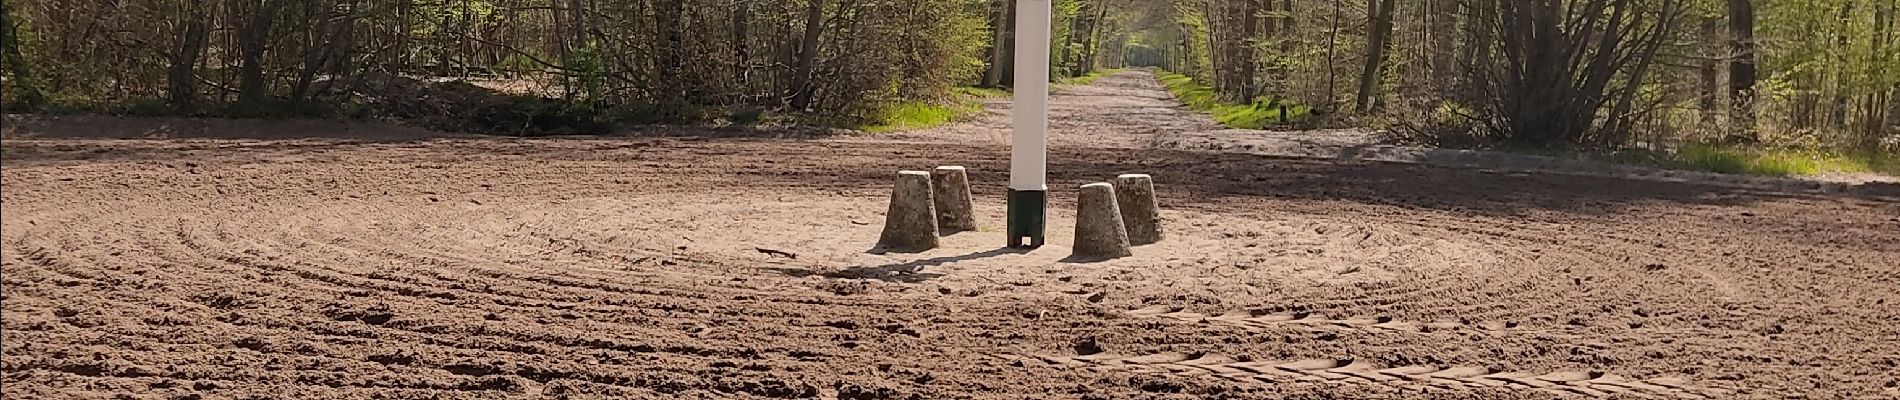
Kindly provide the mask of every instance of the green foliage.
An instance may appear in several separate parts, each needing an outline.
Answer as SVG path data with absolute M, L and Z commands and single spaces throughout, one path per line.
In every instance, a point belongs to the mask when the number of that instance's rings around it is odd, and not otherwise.
M 591 103 L 599 101 L 604 95 L 605 77 L 605 61 L 596 42 L 589 41 L 569 54 L 565 67 L 566 78 L 570 79 L 569 88 L 576 88 L 580 96 L 577 100 L 584 103 Z
M 245 3 L 210 0 L 127 0 L 102 2 L 5 2 L 5 83 L 0 97 L 9 111 L 91 112 L 177 115 L 148 103 L 169 97 L 172 70 L 191 71 L 195 115 L 253 116 L 357 114 L 334 109 L 350 104 L 373 115 L 435 126 L 468 126 L 434 119 L 468 119 L 491 96 L 549 96 L 558 106 L 522 102 L 496 107 L 495 127 L 469 126 L 483 131 L 513 132 L 557 121 L 575 121 L 577 131 L 592 131 L 599 122 L 688 122 L 755 119 L 768 110 L 785 111 L 800 121 L 874 120 L 900 102 L 947 104 L 955 86 L 972 83 L 987 66 L 991 32 L 988 12 L 992 3 L 967 0 L 922 0 L 902 2 L 825 2 L 808 72 L 786 63 L 784 50 L 796 57 L 804 46 L 806 4 L 688 0 L 640 3 L 519 0 L 445 0 L 441 1 L 257 0 Z M 266 18 L 275 23 L 260 61 L 268 99 L 235 100 L 240 52 L 231 35 Z M 386 91 L 361 82 L 393 76 L 434 83 L 484 80 L 495 70 L 510 80 L 484 83 L 478 90 L 445 90 L 441 85 L 407 85 L 416 91 Z M 184 34 L 194 20 L 213 33 L 196 54 L 180 54 L 200 41 Z M 662 26 L 662 8 L 676 11 L 675 19 Z M 175 68 L 174 60 L 189 60 L 189 68 Z M 810 81 L 793 85 L 801 74 Z
M 431 39 L 417 42 L 407 53 L 410 65 L 448 64 L 437 67 L 460 70 L 479 64 L 476 60 L 463 59 L 460 48 L 468 43 L 464 36 L 494 22 L 500 7 L 490 0 L 444 0 L 435 2 L 418 2 L 414 7 L 415 23 L 409 24 L 410 30 L 408 34 L 413 37 Z
M 1051 5 L 1051 49 L 1050 66 L 1051 76 L 1065 74 L 1068 68 L 1063 57 L 1066 48 L 1073 57 L 1078 44 L 1069 42 L 1073 34 L 1072 29 L 1075 20 L 1079 17 L 1083 7 L 1082 0 L 1054 0 Z
M 1308 121 L 1312 116 L 1312 109 L 1308 106 L 1284 100 L 1277 102 L 1261 98 L 1247 104 L 1233 104 L 1220 101 L 1212 88 L 1198 83 L 1188 76 L 1162 71 L 1157 74 L 1163 85 L 1181 101 L 1194 109 L 1210 113 L 1218 123 L 1228 127 L 1242 129 L 1261 129 L 1274 126 L 1282 126 Z
M 1766 176 L 1808 176 L 1845 173 L 1872 173 L 1900 177 L 1900 158 L 1890 154 L 1875 152 L 1833 152 L 1799 149 L 1785 149 L 1697 143 L 1684 145 L 1671 152 L 1627 151 L 1610 154 L 1608 161 L 1673 169 Z
M 22 43 L 32 43 L 32 28 L 25 23 L 16 23 L 12 15 L 16 1 L 0 3 L 0 79 L 4 79 L 5 84 L 0 86 L 0 105 L 8 112 L 27 112 L 38 111 L 47 104 L 47 96 L 39 81 L 33 74 L 33 66 Z
M 915 36 L 896 49 L 906 61 L 894 63 L 902 66 L 901 74 L 891 77 L 894 98 L 888 100 L 903 102 L 936 102 L 950 97 L 956 84 L 974 81 L 987 66 L 987 48 L 991 35 L 987 20 L 983 14 L 964 9 L 961 2 L 936 0 L 917 2 L 914 22 L 901 33 Z M 878 109 L 880 104 L 866 104 L 867 108 Z
M 1175 22 L 1189 32 L 1186 39 L 1195 45 L 1188 49 L 1187 65 L 1177 67 L 1184 73 L 1198 80 L 1204 81 L 1211 80 L 1213 76 L 1211 39 L 1206 15 L 1201 11 L 1188 2 L 1177 0 L 1174 4 L 1176 18 Z M 1179 42 L 1178 32 L 1169 37 L 1176 38 L 1169 42 Z
M 901 102 L 884 109 L 871 123 L 854 126 L 855 129 L 871 133 L 884 133 L 929 128 L 943 125 L 968 118 L 983 111 L 983 107 L 978 100 L 984 98 L 1000 98 L 1009 96 L 1009 92 L 1003 90 L 966 87 L 960 87 L 954 90 L 958 95 L 956 101 L 948 105 L 918 101 Z

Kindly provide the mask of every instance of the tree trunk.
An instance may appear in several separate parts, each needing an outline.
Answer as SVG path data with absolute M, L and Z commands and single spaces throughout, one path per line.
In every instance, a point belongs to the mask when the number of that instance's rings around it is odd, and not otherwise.
M 1193 39 L 1193 30 L 1183 22 L 1179 27 L 1181 38 L 1180 46 L 1181 51 L 1177 55 L 1180 72 L 1190 76 L 1195 76 L 1197 72 L 1196 67 L 1194 63 L 1197 61 L 1193 55 L 1194 46 Z
M 1004 52 L 1000 86 L 1013 87 L 1015 82 L 1014 70 L 1016 23 L 1016 9 L 1018 5 L 1016 0 L 1008 0 L 1005 5 L 1006 14 L 1005 29 L 1006 35 L 1001 39 Z
M 661 105 L 664 113 L 675 114 L 662 116 L 667 118 L 680 117 L 687 103 L 684 81 L 681 77 L 665 75 L 682 73 L 685 64 L 682 19 L 686 7 L 683 0 L 661 0 L 654 3 L 655 10 L 654 19 L 657 36 L 660 40 L 653 53 L 656 77 L 659 87 L 656 102 Z
M 811 0 L 810 4 L 806 11 L 806 22 L 800 46 L 793 87 L 794 92 L 791 103 L 792 107 L 796 110 L 804 110 L 809 106 L 813 96 L 812 80 L 814 71 L 816 57 L 819 49 L 819 42 L 823 28 L 823 15 L 825 0 Z
M 1610 110 L 1608 126 L 1595 138 L 1598 144 L 1610 149 L 1629 143 L 1636 118 L 1633 108 L 1635 97 L 1642 92 L 1641 87 L 1645 83 L 1646 75 L 1654 59 L 1653 55 L 1664 41 L 1661 37 L 1666 37 L 1666 30 L 1675 23 L 1675 13 L 1668 11 L 1671 6 L 1672 0 L 1665 0 L 1661 3 L 1665 10 L 1657 23 L 1659 32 L 1655 33 L 1658 38 L 1651 40 L 1640 40 L 1644 37 L 1638 36 L 1639 41 L 1625 45 L 1641 48 L 1635 53 L 1645 55 L 1636 59 L 1636 65 L 1632 71 L 1628 72 L 1627 84 L 1621 89 L 1622 93 Z
M 1227 82 L 1226 77 L 1222 72 L 1226 63 L 1224 51 L 1225 51 L 1224 30 L 1220 23 L 1224 17 L 1224 13 L 1217 12 L 1216 4 L 1222 0 L 1204 0 L 1202 14 L 1204 18 L 1207 32 L 1207 43 L 1202 44 L 1207 47 L 1209 58 L 1206 73 L 1210 86 L 1217 95 L 1226 91 Z
M 571 0 L 568 7 L 571 14 L 570 19 L 570 30 L 568 33 L 576 46 L 586 47 L 587 46 L 585 33 L 587 29 L 587 24 L 586 5 L 584 0 Z
M 168 78 L 168 96 L 172 106 L 181 113 L 190 114 L 197 112 L 198 102 L 197 77 L 195 68 L 207 45 L 210 29 L 211 18 L 185 18 L 185 26 L 179 42 L 171 56 Z M 193 0 L 187 3 L 181 14 L 186 15 L 201 15 L 207 10 L 200 10 L 206 6 L 202 1 Z
M 1281 9 L 1281 22 L 1278 52 L 1275 57 L 1273 74 L 1276 84 L 1272 94 L 1275 99 L 1288 97 L 1292 80 L 1291 71 L 1291 61 L 1295 51 L 1296 39 L 1300 37 L 1295 24 L 1293 0 L 1282 0 Z
M 1070 17 L 1068 30 L 1068 34 L 1061 38 L 1063 42 L 1060 46 L 1061 53 L 1057 63 L 1063 67 L 1060 71 L 1071 77 L 1080 76 L 1080 66 L 1073 56 L 1073 47 L 1079 41 L 1077 37 L 1083 30 L 1081 26 L 1083 19 L 1079 14 Z
M 774 35 L 769 35 L 772 39 L 775 63 L 773 88 L 767 93 L 772 93 L 770 97 L 774 105 L 785 105 L 796 90 L 791 84 L 797 71 L 793 67 L 796 63 L 796 51 L 800 43 L 789 38 L 796 31 L 794 18 L 782 18 Z M 779 2 L 777 11 L 789 14 L 792 6 L 790 2 Z
M 734 51 L 733 79 L 737 82 L 740 103 L 751 103 L 752 99 L 750 95 L 751 84 L 750 75 L 750 40 L 751 8 L 750 0 L 741 0 L 736 3 L 732 15 L 732 32 Z
M 1329 112 L 1337 109 L 1337 90 L 1336 83 L 1338 74 L 1335 64 L 1338 32 L 1339 28 L 1338 22 L 1341 17 L 1341 0 L 1332 0 L 1333 10 L 1330 22 L 1327 41 L 1327 53 L 1325 63 L 1327 77 L 1326 100 L 1324 106 Z
M 354 66 L 351 55 L 356 46 L 355 26 L 358 18 L 359 4 L 356 0 L 346 0 L 347 7 L 344 13 L 344 18 L 340 23 L 340 31 L 336 40 L 332 44 L 342 56 L 335 57 L 330 70 L 331 79 L 326 82 L 322 91 L 327 91 L 336 81 L 354 73 Z
M 1894 82 L 1890 90 L 1872 95 L 1875 99 L 1870 101 L 1869 108 L 1872 115 L 1868 116 L 1865 129 L 1857 146 L 1864 149 L 1878 150 L 1882 135 L 1891 132 L 1900 134 L 1900 101 L 1896 101 L 1896 97 L 1900 97 L 1900 82 Z M 1900 61 L 1890 50 L 1894 40 L 1895 13 L 1900 11 L 1900 1 L 1888 0 L 1884 6 L 1877 5 L 1870 46 L 1876 62 L 1875 75 L 1891 74 L 1895 63 Z
M 1432 0 L 1434 10 L 1431 14 L 1432 22 L 1430 28 L 1431 48 L 1430 67 L 1433 86 L 1442 94 L 1454 90 L 1456 86 L 1455 82 L 1443 82 L 1442 77 L 1453 77 L 1460 76 L 1456 65 L 1457 45 L 1455 39 L 1458 0 Z
M 1718 120 L 1719 86 L 1718 78 L 1717 61 L 1721 57 L 1716 54 L 1704 54 L 1698 61 L 1698 92 L 1697 101 L 1699 110 L 1700 124 L 1706 128 L 1715 126 Z M 1720 43 L 1720 35 L 1717 18 L 1704 16 L 1700 20 L 1700 29 L 1703 39 L 1710 43 Z
M 1100 43 L 1098 36 L 1107 15 L 1108 0 L 1102 0 L 1094 6 L 1096 13 L 1093 18 L 1083 44 L 1083 54 L 1081 62 L 1081 75 L 1085 75 L 1093 72 L 1096 65 Z
M 1004 67 L 1009 61 L 1006 57 L 1006 44 L 1008 29 L 1007 23 L 1012 8 L 1009 0 L 995 0 L 997 8 L 992 14 L 991 28 L 992 38 L 989 57 L 989 64 L 982 83 L 983 87 L 994 88 L 1001 87 Z
M 1258 38 L 1261 21 L 1260 17 L 1261 3 L 1269 0 L 1241 0 L 1243 3 L 1237 14 L 1240 31 L 1239 37 L 1235 42 L 1235 58 L 1240 67 L 1236 81 L 1238 92 L 1234 100 L 1241 103 L 1250 103 L 1258 95 L 1259 89 L 1256 84 L 1259 64 L 1255 44 Z
M 1738 140 L 1749 142 L 1759 141 L 1755 127 L 1755 106 L 1756 61 L 1754 31 L 1755 18 L 1752 0 L 1728 0 L 1729 28 L 1731 47 L 1729 70 L 1731 121 L 1731 136 Z
M 240 56 L 239 105 L 243 107 L 258 107 L 268 96 L 267 83 L 263 74 L 263 62 L 281 1 L 277 0 L 259 0 L 244 18 L 239 32 Z M 243 11 L 245 7 L 233 7 Z
M 1849 98 L 1848 94 L 1849 74 L 1845 73 L 1837 73 L 1833 97 L 1829 109 L 1829 127 L 1835 129 L 1847 128 Z M 1851 1 L 1843 4 L 1838 18 L 1833 46 L 1834 65 L 1841 66 L 1849 65 L 1852 61 L 1846 51 L 1848 44 L 1848 31 L 1851 27 L 1854 5 Z
M 1388 43 L 1392 28 L 1392 16 L 1396 0 L 1368 0 L 1369 11 L 1368 35 L 1364 68 L 1360 78 L 1356 103 L 1357 112 L 1363 114 L 1373 111 L 1376 106 L 1378 84 L 1381 77 L 1381 70 L 1388 52 Z
M 323 2 L 306 1 L 306 14 L 311 16 L 314 20 L 305 30 L 305 42 L 309 45 L 304 50 L 303 61 L 291 90 L 290 101 L 296 103 L 304 102 L 315 76 L 333 55 L 337 41 L 333 39 L 322 39 L 323 36 L 333 36 L 335 28 L 328 22 L 332 20 L 330 11 L 335 7 L 325 7 Z
M 1493 24 L 1497 24 L 1498 8 L 1496 0 L 1470 0 L 1462 2 L 1468 9 L 1469 20 L 1465 25 L 1466 45 L 1461 53 L 1460 74 L 1462 78 L 1458 83 L 1463 86 L 1457 90 L 1457 99 L 1462 103 L 1468 105 L 1478 104 L 1484 101 L 1484 97 L 1492 95 L 1478 90 L 1490 81 L 1491 77 L 1478 74 L 1490 70 L 1497 60 L 1492 53 L 1497 41 Z

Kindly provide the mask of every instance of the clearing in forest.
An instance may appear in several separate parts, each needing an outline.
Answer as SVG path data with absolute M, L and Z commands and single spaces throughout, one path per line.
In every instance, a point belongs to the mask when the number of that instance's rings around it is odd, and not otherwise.
M 581 137 L 533 139 L 385 134 L 370 126 L 274 138 L 226 133 L 224 138 L 82 139 L 51 125 L 38 138 L 5 140 L 0 376 L 10 398 L 102 398 L 123 395 L 307 398 L 1200 398 L 1746 398 L 1900 396 L 1900 206 L 1893 194 L 1857 187 L 1824 191 L 1796 181 L 1686 182 L 1511 168 L 1465 168 L 1339 156 L 1337 149 L 1379 150 L 1351 132 L 1296 136 L 1225 130 L 1175 102 L 1146 72 L 1129 70 L 1052 96 L 1050 246 L 1029 253 L 1000 249 L 1008 150 L 1005 103 L 971 121 L 913 133 L 815 138 Z M 1064 262 L 1077 186 L 1125 173 L 1153 174 L 1170 238 L 1121 260 L 1082 264 Z M 871 254 L 895 170 L 967 165 L 982 229 L 943 237 L 943 248 L 917 254 Z M 1305 149 L 1318 158 L 1263 156 Z

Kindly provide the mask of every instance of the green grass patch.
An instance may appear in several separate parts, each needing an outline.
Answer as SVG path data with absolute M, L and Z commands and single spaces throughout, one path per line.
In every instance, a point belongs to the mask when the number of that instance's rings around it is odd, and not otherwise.
M 982 112 L 983 108 L 980 99 L 991 98 L 1008 98 L 1011 92 L 1002 89 L 967 87 L 959 87 L 952 90 L 953 96 L 950 105 L 936 102 L 911 101 L 894 104 L 888 107 L 876 117 L 873 123 L 852 127 L 870 133 L 885 133 L 929 128 L 943 125 L 964 119 Z
M 1871 152 L 1854 152 L 1848 153 L 1798 149 L 1783 149 L 1703 144 L 1687 144 L 1672 152 L 1628 152 L 1612 155 L 1614 161 L 1655 166 L 1664 168 L 1765 176 L 1807 176 L 1844 173 L 1870 173 L 1900 177 L 1900 157 L 1890 154 Z
M 1288 125 L 1309 120 L 1312 116 L 1312 109 L 1308 106 L 1289 101 L 1274 102 L 1263 97 L 1246 104 L 1238 104 L 1221 101 L 1212 88 L 1198 83 L 1188 76 L 1159 70 L 1156 75 L 1160 81 L 1176 98 L 1194 109 L 1210 113 L 1218 123 L 1228 127 L 1242 129 L 1262 129 L 1267 127 Z
M 1099 78 L 1121 72 L 1123 69 L 1099 69 L 1091 72 L 1082 76 L 1061 78 L 1056 82 L 1057 86 L 1082 86 L 1089 85 Z

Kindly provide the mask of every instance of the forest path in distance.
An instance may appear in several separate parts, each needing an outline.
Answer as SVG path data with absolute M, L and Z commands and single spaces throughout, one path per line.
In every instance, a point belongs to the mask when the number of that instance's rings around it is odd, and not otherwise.
M 1838 398 L 1900 396 L 1900 220 L 1900 203 L 1892 196 L 1369 161 L 1353 157 L 1281 157 L 1171 145 L 1171 140 L 1239 136 L 1174 103 L 1144 73 L 1130 72 L 1059 91 L 1052 100 L 1050 245 L 1029 253 L 1000 249 L 1008 155 L 1006 115 L 910 134 L 816 139 L 593 137 L 586 138 L 374 137 L 374 132 L 310 132 L 306 137 L 145 139 L 12 138 L 0 143 L 0 384 L 21 398 L 205 397 L 348 398 L 1204 398 Z M 1168 238 L 1122 260 L 1067 263 L 1076 186 L 1122 173 L 1150 173 L 1157 181 Z M 969 166 L 981 229 L 944 237 L 944 247 L 918 254 L 872 254 L 896 170 Z
M 1147 70 L 1131 69 L 1101 77 L 1091 85 L 1058 87 L 1050 98 L 1050 147 L 1152 148 L 1250 154 L 1283 157 L 1408 163 L 1481 169 L 1497 173 L 1538 173 L 1696 184 L 1759 190 L 1830 193 L 1855 192 L 1900 195 L 1900 177 L 1865 173 L 1802 177 L 1767 177 L 1674 170 L 1563 157 L 1491 151 L 1418 147 L 1386 144 L 1380 134 L 1361 128 L 1307 130 L 1247 130 L 1222 127 L 1208 115 L 1180 104 Z M 932 129 L 883 135 L 875 139 L 925 142 L 1010 143 L 1012 100 L 994 99 L 985 101 L 986 112 L 968 121 Z

